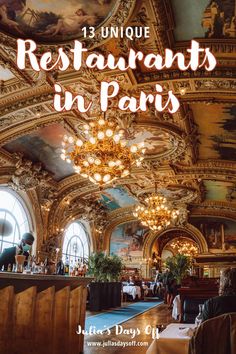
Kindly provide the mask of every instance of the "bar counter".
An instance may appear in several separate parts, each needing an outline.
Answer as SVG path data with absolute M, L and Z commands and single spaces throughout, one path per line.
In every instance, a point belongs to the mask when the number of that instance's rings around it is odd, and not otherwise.
M 84 329 L 87 293 L 87 284 L 93 279 L 89 278 L 34 274 L 34 275 L 0 272 L 0 354 L 78 354 L 83 352 L 83 336 L 75 333 L 79 325 Z

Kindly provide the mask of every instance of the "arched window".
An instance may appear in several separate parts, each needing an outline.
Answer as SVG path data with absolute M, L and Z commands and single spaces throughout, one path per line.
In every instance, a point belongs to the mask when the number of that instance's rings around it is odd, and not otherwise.
M 63 261 L 69 261 L 70 264 L 76 262 L 83 263 L 87 263 L 87 262 L 89 255 L 89 251 L 90 247 L 89 242 L 89 238 L 87 233 L 84 227 L 79 221 L 75 221 L 69 225 L 65 232 L 65 234 L 63 246 Z
M 3 249 L 17 245 L 21 239 L 21 236 L 26 232 L 30 232 L 29 216 L 26 208 L 24 204 L 22 199 L 14 192 L 6 188 L 2 188 L 0 191 L 0 254 L 3 250 Z

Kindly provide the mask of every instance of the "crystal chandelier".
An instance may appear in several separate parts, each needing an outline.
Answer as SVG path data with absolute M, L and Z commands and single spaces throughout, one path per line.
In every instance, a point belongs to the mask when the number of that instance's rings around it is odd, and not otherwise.
M 183 240 L 179 240 L 173 241 L 170 245 L 171 247 L 179 253 L 187 256 L 191 257 L 195 256 L 198 252 L 198 247 L 194 243 L 187 240 L 181 239 Z
M 175 220 L 179 214 L 179 211 L 173 209 L 169 206 L 165 197 L 153 194 L 145 199 L 146 206 L 137 206 L 134 211 L 133 215 L 141 221 L 142 225 L 146 226 L 155 231 L 160 230 L 169 226 L 173 220 Z
M 128 176 L 130 173 L 131 166 L 135 164 L 139 166 L 144 158 L 143 156 L 145 151 L 143 142 L 129 146 L 127 141 L 124 138 L 124 131 L 115 123 L 102 118 L 97 121 L 89 122 L 91 123 L 83 125 L 83 139 L 75 138 L 71 136 L 64 136 L 62 144 L 62 151 L 61 158 L 68 163 L 72 163 L 76 172 L 85 178 L 89 178 L 89 180 L 96 184 L 102 185 L 107 184 L 119 178 Z

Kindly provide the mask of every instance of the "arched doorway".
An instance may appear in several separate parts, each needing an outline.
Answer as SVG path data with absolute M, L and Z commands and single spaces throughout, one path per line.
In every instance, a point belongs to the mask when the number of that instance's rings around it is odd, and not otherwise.
M 151 233 L 147 239 L 144 245 L 144 257 L 152 259 L 149 265 L 149 274 L 152 275 L 155 273 L 155 269 L 161 268 L 166 258 L 170 256 L 175 254 L 175 250 L 170 247 L 171 242 L 175 240 L 186 240 L 197 247 L 199 254 L 204 254 L 208 253 L 208 249 L 206 241 L 203 235 L 196 228 L 189 224 L 188 223 L 185 227 L 171 228 L 158 233 Z M 162 254 L 163 250 L 165 252 Z

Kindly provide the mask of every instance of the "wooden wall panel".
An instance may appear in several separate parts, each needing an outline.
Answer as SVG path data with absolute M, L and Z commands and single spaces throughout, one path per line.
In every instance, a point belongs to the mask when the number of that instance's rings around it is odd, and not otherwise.
M 0 344 L 0 354 L 3 354 L 10 353 L 11 349 L 12 337 L 13 331 L 12 333 L 13 317 L 13 306 L 14 294 L 14 290 L 13 286 L 9 286 L 5 288 L 0 290 Z
M 53 310 L 54 306 L 55 288 L 51 287 L 38 293 L 36 299 L 35 317 L 35 321 L 34 342 L 35 354 L 40 354 L 44 352 L 46 347 L 48 353 L 52 353 L 52 348 L 53 340 L 52 342 L 53 330 L 52 324 L 53 318 Z
M 35 321 L 35 311 L 36 297 L 37 291 L 36 287 L 31 287 L 26 290 L 17 294 L 16 293 L 14 297 L 13 320 L 13 337 L 14 349 L 13 354 L 22 354 L 23 350 L 27 348 L 27 354 L 33 354 L 34 341 Z

